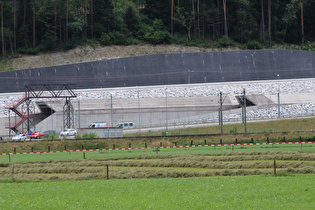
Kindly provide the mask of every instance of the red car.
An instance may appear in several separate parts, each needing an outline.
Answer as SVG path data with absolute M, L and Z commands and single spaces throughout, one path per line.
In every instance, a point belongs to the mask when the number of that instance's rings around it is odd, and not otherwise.
M 30 139 L 39 139 L 43 137 L 44 137 L 44 132 L 40 131 L 36 131 L 36 132 L 30 135 Z

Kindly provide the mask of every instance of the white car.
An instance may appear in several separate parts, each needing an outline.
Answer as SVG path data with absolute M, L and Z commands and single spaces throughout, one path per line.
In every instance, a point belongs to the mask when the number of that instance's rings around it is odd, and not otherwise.
M 77 134 L 77 131 L 74 129 L 67 129 L 62 132 L 60 134 L 61 137 L 66 136 L 73 136 Z
M 18 134 L 12 137 L 12 141 L 25 141 L 26 139 L 26 135 L 24 134 Z

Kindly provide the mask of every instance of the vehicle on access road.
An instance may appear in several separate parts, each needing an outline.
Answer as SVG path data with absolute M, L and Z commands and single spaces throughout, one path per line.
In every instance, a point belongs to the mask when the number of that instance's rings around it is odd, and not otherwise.
M 24 134 L 18 134 L 12 137 L 12 141 L 25 141 L 26 139 L 26 135 Z
M 44 132 L 40 131 L 36 131 L 36 132 L 30 135 L 30 139 L 39 139 L 43 137 L 44 137 L 45 133 L 44 135 Z
M 64 130 L 64 131 L 60 133 L 60 137 L 73 136 L 75 136 L 77 133 L 78 132 L 74 129 L 68 129 Z
M 118 123 L 117 126 L 118 127 L 122 127 L 120 128 L 127 129 L 134 128 L 134 123 L 132 122 L 126 122 L 122 123 Z
M 104 127 L 102 128 L 106 127 L 109 127 L 106 122 L 100 122 L 96 123 L 91 123 L 89 126 L 89 128 L 93 128 Z

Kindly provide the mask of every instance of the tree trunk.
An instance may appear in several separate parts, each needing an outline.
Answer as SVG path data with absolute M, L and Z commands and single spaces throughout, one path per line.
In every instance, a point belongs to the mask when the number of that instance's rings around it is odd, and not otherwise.
M 65 40 L 65 39 L 62 33 L 62 22 L 60 17 L 58 23 L 59 21 L 59 42 L 61 46 L 63 40 Z
M 228 37 L 228 32 L 227 21 L 226 6 L 226 1 L 228 0 L 223 0 L 223 4 L 224 16 L 224 32 L 226 37 Z
M 33 48 L 37 47 L 36 46 L 36 27 L 35 29 L 36 25 L 36 21 L 35 18 L 36 20 L 35 9 L 35 0 L 33 0 Z
M 16 50 L 16 31 L 17 25 L 16 10 L 16 0 L 13 0 L 13 14 L 14 18 L 12 19 L 14 19 L 13 28 L 14 41 L 13 48 L 15 52 Z
M 57 0 L 54 0 L 54 18 L 55 32 L 55 36 L 57 37 L 58 32 L 57 21 Z M 57 39 L 56 39 L 55 44 L 57 44 Z
M 188 40 L 191 40 L 191 27 L 187 27 L 188 33 Z
M 87 39 L 87 0 L 85 0 L 84 3 L 84 22 L 83 31 L 82 38 L 83 40 Z
M 1 6 L 1 33 L 2 49 L 2 57 L 4 60 L 5 56 L 5 50 L 4 35 L 4 30 L 3 26 L 4 27 L 3 12 L 3 2 L 0 2 Z
M 23 19 L 23 23 L 26 23 L 26 10 L 27 0 L 24 0 L 24 10 Z
M 91 32 L 91 37 L 93 40 L 94 36 L 94 23 L 93 8 L 93 0 L 91 0 L 90 5 L 90 18 Z
M 304 10 L 303 12 L 304 7 L 303 9 L 304 0 L 300 0 L 300 4 L 301 14 L 301 32 L 302 40 L 302 44 L 304 44 Z
M 69 0 L 67 0 L 66 5 L 66 40 L 64 41 L 68 42 L 68 37 L 69 39 L 68 35 L 69 36 L 68 32 L 68 28 L 69 14 Z
M 261 19 L 261 23 L 262 31 L 261 29 L 262 35 L 261 33 L 262 39 L 263 44 L 265 41 L 265 30 L 264 15 L 264 2 L 265 1 L 261 0 L 261 16 L 262 14 Z
M 200 2 L 201 1 L 197 0 L 197 26 L 198 34 L 198 38 L 200 38 Z
M 271 45 L 271 0 L 268 0 L 268 32 L 269 42 Z
M 171 0 L 171 33 L 173 36 L 173 24 L 174 10 L 174 0 Z
M 195 14 L 196 14 L 195 11 L 195 0 L 192 0 L 192 9 L 193 19 L 194 33 L 195 38 L 196 36 L 196 27 Z

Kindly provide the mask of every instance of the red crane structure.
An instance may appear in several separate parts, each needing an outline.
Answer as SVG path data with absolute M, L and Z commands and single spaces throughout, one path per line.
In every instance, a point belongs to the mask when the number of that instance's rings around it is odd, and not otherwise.
M 40 110 L 40 114 L 35 114 L 35 105 L 31 99 L 48 98 L 62 98 L 67 99 L 63 107 L 63 128 L 74 128 L 74 110 L 72 105 L 70 99 L 77 97 L 77 96 L 70 87 L 70 84 L 61 84 L 41 85 L 35 84 L 37 85 L 25 85 L 25 93 L 23 97 L 13 104 L 6 107 L 9 112 L 9 121 L 7 126 L 5 127 L 9 129 L 9 137 L 12 131 L 16 133 L 29 133 L 31 129 L 35 130 L 35 125 L 55 112 L 55 111 L 44 103 L 37 103 Z M 10 114 L 12 111 L 14 114 L 14 121 L 13 123 Z

